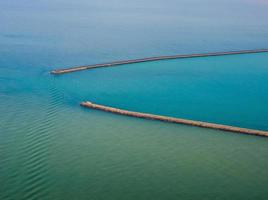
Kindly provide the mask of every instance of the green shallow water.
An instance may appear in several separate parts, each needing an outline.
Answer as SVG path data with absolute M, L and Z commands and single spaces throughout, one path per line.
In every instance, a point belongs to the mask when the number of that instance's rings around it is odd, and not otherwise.
M 267 5 L 266 1 L 240 0 L 231 0 L 221 1 L 169 0 L 165 2 L 158 0 L 135 1 L 125 0 L 97 1 L 79 0 L 74 2 L 65 0 L 44 1 L 22 0 L 0 1 L 0 169 L 0 200 L 78 200 L 93 199 L 99 200 L 160 199 L 205 199 L 237 199 L 266 200 L 268 195 L 267 187 L 268 183 L 268 142 L 266 138 L 251 136 L 132 118 L 81 108 L 78 103 L 83 100 L 134 110 L 244 126 L 249 127 L 267 129 L 267 54 L 256 54 L 227 57 L 201 58 L 148 63 L 87 71 L 55 77 L 47 73 L 54 68 L 138 58 L 160 55 L 168 55 L 263 48 L 268 46 Z
M 5 133 L 1 135 L 1 179 L 4 183 L 1 187 L 1 199 L 77 199 L 148 199 L 196 199 L 217 199 L 242 199 L 246 197 L 250 199 L 265 199 L 268 191 L 264 189 L 267 181 L 267 143 L 265 138 L 236 134 L 227 134 L 223 132 L 198 128 L 130 118 L 69 106 L 57 105 L 58 97 L 45 102 L 42 98 L 34 97 L 35 103 L 25 101 L 22 95 L 19 103 L 14 99 L 7 98 L 7 105 L 0 110 L 9 113 L 15 103 L 18 110 L 17 114 L 7 114 L 5 122 Z M 38 112 L 33 113 L 30 109 L 34 109 Z M 25 106 L 30 110 L 25 112 Z

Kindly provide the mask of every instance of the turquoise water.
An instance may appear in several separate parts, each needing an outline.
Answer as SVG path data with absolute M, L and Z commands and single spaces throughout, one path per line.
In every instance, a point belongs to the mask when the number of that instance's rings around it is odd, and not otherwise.
M 0 1 L 0 180 L 0 199 L 125 199 L 267 199 L 268 168 L 268 144 L 266 138 L 226 133 L 218 131 L 137 119 L 81 108 L 78 102 L 85 100 L 127 109 L 255 128 L 267 130 L 267 54 L 258 54 L 177 60 L 145 63 L 73 73 L 55 77 L 47 73 L 52 69 L 57 68 L 160 55 L 262 48 L 268 46 L 267 5 L 265 1 L 242 0 L 228 1 L 178 1 L 174 0 L 162 1 L 124 1 L 120 0 L 104 1 L 92 1 L 80 0 L 75 2 L 58 0 L 54 1 L 11 1 Z
M 198 58 L 169 60 L 131 64 L 107 68 L 102 68 L 78 72 L 54 77 L 56 84 L 65 90 L 70 96 L 75 97 L 74 101 L 83 101 L 87 100 L 98 103 L 130 110 L 184 118 L 257 129 L 268 130 L 268 106 L 265 105 L 268 100 L 268 53 L 260 53 L 258 54 L 249 54 Z

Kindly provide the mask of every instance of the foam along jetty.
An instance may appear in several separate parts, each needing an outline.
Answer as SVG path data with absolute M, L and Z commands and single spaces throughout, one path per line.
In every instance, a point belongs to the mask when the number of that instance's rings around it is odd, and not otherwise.
M 212 123 L 202 122 L 200 121 L 190 120 L 179 118 L 170 117 L 164 116 L 145 113 L 136 112 L 110 107 L 92 103 L 88 101 L 84 102 L 83 101 L 80 105 L 88 108 L 95 109 L 118 114 L 123 115 L 139 118 L 143 118 L 148 119 L 162 121 L 166 122 L 182 124 L 201 127 L 206 128 L 215 129 L 224 131 L 240 133 L 247 134 L 251 135 L 264 136 L 268 137 L 268 131 L 263 131 L 259 130 L 249 129 L 237 127 L 218 124 Z
M 217 56 L 229 55 L 244 54 L 257 53 L 261 53 L 268 52 L 268 49 L 257 49 L 253 50 L 244 50 L 238 51 L 218 52 L 211 53 L 193 54 L 185 54 L 166 56 L 151 57 L 145 58 L 137 59 L 121 61 L 117 61 L 108 63 L 98 64 L 93 65 L 81 66 L 74 67 L 62 69 L 57 69 L 50 72 L 52 74 L 57 74 L 57 75 L 61 74 L 74 72 L 83 70 L 99 68 L 104 67 L 119 66 L 117 65 L 130 64 L 144 62 L 154 61 L 171 59 L 186 58 L 202 57 Z

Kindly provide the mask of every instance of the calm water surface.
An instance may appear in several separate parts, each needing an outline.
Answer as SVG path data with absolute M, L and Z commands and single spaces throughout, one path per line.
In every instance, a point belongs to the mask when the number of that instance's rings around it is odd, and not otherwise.
M 268 47 L 267 2 L 260 0 L 250 0 L 220 1 L 174 0 L 162 1 L 158 0 L 134 1 L 125 0 L 97 1 L 80 0 L 75 2 L 59 0 L 53 1 L 0 0 L 0 167 L 0 199 L 63 199 L 211 199 L 267 199 L 268 169 L 268 142 L 266 138 L 224 133 L 224 132 L 125 117 L 82 108 L 78 105 L 80 101 L 87 100 L 112 106 L 140 111 L 268 130 L 268 85 L 267 81 L 268 69 L 268 53 L 245 55 L 163 61 L 128 65 L 82 72 L 55 77 L 47 73 L 54 68 L 160 55 L 262 48 Z
M 268 100 L 268 53 L 237 55 L 183 59 L 168 60 L 124 65 L 108 68 L 102 68 L 58 76 L 54 77 L 56 84 L 67 91 L 69 95 L 81 101 L 86 100 L 130 110 L 191 119 L 237 126 L 258 129 L 268 130 L 268 106 L 265 105 Z

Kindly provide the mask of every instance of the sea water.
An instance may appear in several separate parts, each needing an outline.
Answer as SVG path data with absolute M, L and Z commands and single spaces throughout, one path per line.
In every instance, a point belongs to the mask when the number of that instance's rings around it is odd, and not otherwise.
M 152 56 L 263 48 L 268 47 L 267 6 L 266 1 L 241 0 L 229 1 L 196 1 L 192 0 L 146 1 L 124 1 L 120 0 L 100 1 L 19 1 L 0 1 L 0 180 L 0 199 L 173 199 L 267 199 L 268 174 L 267 169 L 268 144 L 265 138 L 132 118 L 81 108 L 78 103 L 87 100 L 110 106 L 138 111 L 259 129 L 267 130 L 267 53 L 203 58 L 172 60 L 144 63 L 92 70 L 57 76 L 50 75 L 48 71 L 57 68 Z
M 146 62 L 116 66 L 108 68 L 102 68 L 83 71 L 54 77 L 56 84 L 64 89 L 70 100 L 75 97 L 74 102 L 79 100 L 82 101 L 88 100 L 97 103 L 129 110 L 183 118 L 216 123 L 263 130 L 268 130 L 268 106 L 265 105 L 268 100 L 268 53 L 257 53 L 255 54 L 249 54 L 209 57 L 180 59 Z

